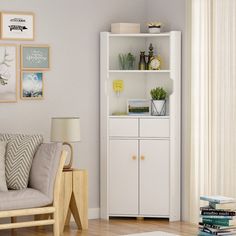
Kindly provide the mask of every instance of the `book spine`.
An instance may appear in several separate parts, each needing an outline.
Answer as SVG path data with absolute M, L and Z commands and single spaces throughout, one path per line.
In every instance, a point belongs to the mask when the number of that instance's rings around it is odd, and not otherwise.
M 217 229 L 221 229 L 222 227 L 222 226 L 210 224 L 205 224 L 201 222 L 199 222 L 199 225 L 203 227 L 207 227 Z M 223 225 L 223 227 L 224 227 L 224 226 Z
M 217 235 L 217 232 L 214 232 L 206 228 L 201 229 L 202 232 L 208 233 L 212 235 Z
M 203 218 L 202 223 L 205 224 L 215 225 L 224 226 L 230 226 L 229 221 L 230 220 L 219 219 L 221 220 L 208 218 Z
M 205 215 L 208 216 L 206 215 L 221 216 L 235 216 L 236 214 L 235 214 L 236 212 L 223 211 L 219 211 L 215 210 L 217 211 L 211 210 L 202 210 L 201 213 L 201 215 Z
M 234 220 L 234 216 L 228 216 L 214 215 L 201 215 L 202 218 L 219 219 L 221 219 Z
M 217 204 L 210 202 L 209 203 L 209 207 L 214 209 L 217 210 L 218 210 L 232 211 L 233 208 L 233 211 L 236 207 L 236 204 L 235 203 L 233 204 Z

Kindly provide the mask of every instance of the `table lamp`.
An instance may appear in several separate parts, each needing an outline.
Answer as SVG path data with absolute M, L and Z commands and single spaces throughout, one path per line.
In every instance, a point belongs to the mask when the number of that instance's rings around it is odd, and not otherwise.
M 64 170 L 71 170 L 72 165 L 73 161 L 73 147 L 71 143 L 78 142 L 80 141 L 80 118 L 78 117 L 53 117 L 51 120 L 51 141 L 54 142 L 62 142 L 62 143 L 70 148 L 71 156 L 68 164 L 64 166 Z

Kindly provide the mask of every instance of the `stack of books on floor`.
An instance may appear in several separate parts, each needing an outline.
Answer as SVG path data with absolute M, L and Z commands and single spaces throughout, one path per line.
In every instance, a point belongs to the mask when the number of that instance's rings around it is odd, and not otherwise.
M 201 236 L 218 235 L 236 235 L 236 199 L 227 197 L 219 196 L 201 196 L 200 199 L 208 202 L 208 205 L 200 208 L 200 214 L 201 220 L 199 223 L 199 234 L 197 234 Z

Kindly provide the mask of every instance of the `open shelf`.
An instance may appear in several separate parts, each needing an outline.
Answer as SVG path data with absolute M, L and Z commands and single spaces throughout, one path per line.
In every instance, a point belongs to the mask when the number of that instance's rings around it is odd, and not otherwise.
M 109 73 L 170 73 L 170 70 L 109 70 Z
M 131 53 L 135 57 L 134 68 L 136 70 L 132 70 L 132 72 L 128 71 L 128 73 L 157 73 L 168 72 L 170 69 L 170 37 L 162 37 L 163 35 L 167 36 L 170 34 L 133 34 L 127 35 L 129 34 L 121 35 L 123 34 L 116 35 L 109 38 L 109 62 L 108 64 L 110 72 L 120 72 L 120 68 L 119 57 L 120 54 L 124 54 Z M 146 71 L 142 71 L 142 72 L 138 70 L 138 66 L 140 58 L 140 52 L 144 50 L 148 56 L 149 48 L 151 42 L 154 48 L 154 55 L 158 55 L 161 60 L 161 71 L 150 71 L 152 72 Z

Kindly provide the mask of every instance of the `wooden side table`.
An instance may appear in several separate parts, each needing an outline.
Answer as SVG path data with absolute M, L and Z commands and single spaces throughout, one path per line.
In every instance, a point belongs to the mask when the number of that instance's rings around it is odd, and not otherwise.
M 65 225 L 69 225 L 70 221 L 71 215 L 72 214 L 79 229 L 85 230 L 88 229 L 88 174 L 86 170 L 74 169 L 70 171 L 63 171 L 62 178 L 60 198 L 59 205 L 59 212 L 61 232 L 63 232 Z

